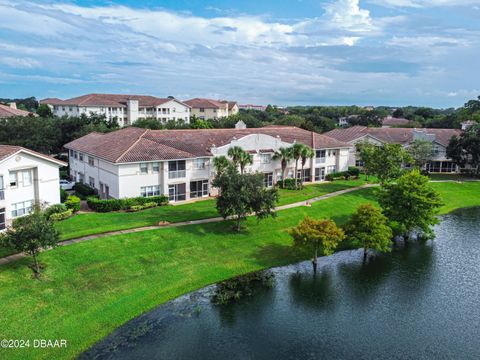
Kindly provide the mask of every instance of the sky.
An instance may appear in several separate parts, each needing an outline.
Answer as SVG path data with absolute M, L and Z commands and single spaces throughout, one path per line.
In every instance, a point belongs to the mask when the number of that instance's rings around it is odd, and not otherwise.
M 48 97 L 68 98 L 88 93 L 148 94 L 160 97 L 173 96 L 183 100 L 195 97 L 236 100 L 241 103 L 291 105 L 367 105 L 457 107 L 480 95 L 480 0 L 256 0 L 74 1 L 24 1 L 0 0 L 0 98 L 10 98 L 34 96 L 40 99 Z

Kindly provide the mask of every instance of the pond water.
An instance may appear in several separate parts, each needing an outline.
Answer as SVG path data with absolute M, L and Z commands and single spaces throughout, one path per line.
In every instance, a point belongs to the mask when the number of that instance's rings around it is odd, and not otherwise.
M 275 278 L 273 287 L 257 289 L 253 295 L 227 305 L 213 305 L 210 300 L 214 287 L 209 287 L 177 299 L 135 319 L 120 328 L 81 356 L 86 359 L 362 359 L 480 359 L 480 209 L 465 209 L 445 216 L 436 228 L 436 240 L 425 243 L 410 244 L 389 254 L 374 257 L 364 266 L 361 251 L 345 251 L 319 260 L 319 273 L 314 277 L 309 262 L 273 269 Z

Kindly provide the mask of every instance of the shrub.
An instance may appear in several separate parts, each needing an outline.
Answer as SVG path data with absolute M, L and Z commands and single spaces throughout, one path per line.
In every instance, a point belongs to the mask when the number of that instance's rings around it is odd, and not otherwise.
M 303 188 L 303 185 L 301 181 L 300 180 L 297 184 L 297 187 L 295 187 L 295 179 L 291 178 L 286 178 L 284 184 L 282 182 L 278 182 L 278 183 L 282 188 L 290 190 L 294 190 Z
M 68 218 L 72 216 L 73 214 L 73 210 L 71 209 L 67 209 L 67 210 L 63 212 L 53 213 L 49 218 L 50 220 L 55 221 L 60 221 Z
M 360 174 L 360 169 L 356 167 L 352 166 L 349 166 L 348 169 L 348 173 L 353 177 L 358 178 Z
M 49 206 L 44 212 L 45 216 L 48 218 L 50 218 L 52 214 L 61 213 L 67 211 L 67 207 L 63 204 L 56 204 Z
M 70 196 L 68 196 L 64 204 L 68 209 L 72 209 L 73 212 L 76 212 L 80 210 L 80 198 L 76 196 L 72 195 Z
M 67 192 L 62 188 L 60 186 L 60 198 L 62 203 L 64 203 L 66 200 L 68 196 Z
M 87 197 L 87 203 L 90 209 L 97 212 L 109 212 L 123 210 L 133 211 L 137 211 L 145 208 L 149 208 L 168 204 L 168 198 L 165 196 L 157 196 L 153 197 L 146 198 L 142 197 L 131 198 L 115 199 L 99 199 L 95 197 Z
M 94 189 L 88 185 L 81 183 L 77 183 L 74 185 L 74 189 L 77 194 L 82 196 L 87 197 L 95 194 L 95 189 Z

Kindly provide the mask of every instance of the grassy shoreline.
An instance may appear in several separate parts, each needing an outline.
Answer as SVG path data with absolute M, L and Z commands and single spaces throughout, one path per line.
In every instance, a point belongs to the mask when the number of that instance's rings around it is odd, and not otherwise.
M 28 267 L 29 259 L 24 259 L 0 268 L 0 299 L 3 310 L 0 326 L 0 338 L 50 338 L 67 339 L 69 343 L 68 349 L 52 349 L 48 350 L 28 349 L 18 350 L 4 349 L 0 352 L 11 358 L 73 358 L 119 326 L 144 312 L 181 295 L 219 281 L 256 270 L 297 262 L 308 258 L 309 254 L 297 252 L 291 248 L 291 240 L 286 230 L 299 222 L 304 215 L 319 217 L 331 217 L 340 224 L 345 222 L 358 205 L 368 202 L 375 203 L 375 188 L 360 190 L 315 203 L 310 207 L 302 207 L 280 211 L 277 219 L 268 219 L 259 223 L 253 218 L 248 218 L 246 230 L 239 234 L 230 232 L 231 222 L 224 222 L 189 226 L 107 237 L 55 249 L 41 254 L 40 261 L 46 265 L 43 281 L 33 281 Z M 461 207 L 480 205 L 480 183 L 434 183 L 434 187 L 441 193 L 445 204 L 439 213 L 444 214 Z

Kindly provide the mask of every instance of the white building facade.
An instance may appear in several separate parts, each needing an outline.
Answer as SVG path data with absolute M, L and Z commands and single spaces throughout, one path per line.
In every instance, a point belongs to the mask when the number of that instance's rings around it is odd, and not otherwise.
M 67 116 L 78 117 L 83 114 L 88 115 L 92 114 L 105 115 L 107 120 L 111 120 L 116 119 L 121 127 L 132 125 L 139 119 L 146 118 L 153 118 L 165 123 L 169 121 L 181 121 L 189 124 L 191 114 L 190 111 L 190 106 L 174 98 L 158 98 L 150 96 L 138 95 L 96 94 L 89 94 L 70 99 L 64 100 L 53 98 L 41 100 L 40 103 L 48 105 L 55 116 Z
M 43 206 L 47 206 L 60 203 L 59 167 L 68 165 L 66 163 L 18 146 L 0 145 L 0 230 L 5 229 L 9 225 L 13 219 L 27 214 L 31 212 L 36 204 Z
M 280 147 L 289 147 L 296 141 L 305 142 L 315 150 L 315 157 L 307 162 L 302 175 L 299 164 L 299 174 L 305 182 L 314 182 L 323 181 L 328 173 L 347 170 L 350 145 L 330 139 L 318 134 L 292 127 L 270 127 L 258 129 L 175 130 L 149 130 L 130 128 L 107 134 L 90 134 L 65 145 L 69 152 L 70 174 L 75 181 L 85 183 L 95 188 L 101 198 L 124 198 L 129 197 L 167 195 L 171 201 L 180 201 L 217 195 L 211 185 L 214 175 L 213 157 L 227 155 L 229 147 L 239 146 L 253 156 L 253 163 L 245 170 L 264 174 L 265 186 L 272 186 L 282 179 L 282 174 L 280 160 L 274 160 L 273 155 Z M 104 147 L 110 144 L 117 144 L 122 137 L 124 141 L 121 149 L 112 149 L 106 152 Z M 288 165 L 286 176 L 293 178 L 295 165 L 292 160 Z

